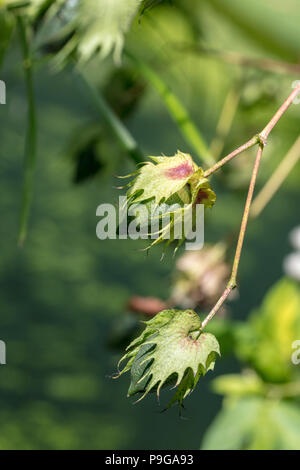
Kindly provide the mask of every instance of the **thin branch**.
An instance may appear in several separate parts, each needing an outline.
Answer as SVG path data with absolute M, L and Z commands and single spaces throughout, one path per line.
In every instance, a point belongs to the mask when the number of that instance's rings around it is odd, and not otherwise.
M 300 92 L 300 81 L 298 84 L 281 106 L 275 114 L 262 131 L 247 142 L 226 156 L 210 168 L 203 173 L 206 178 L 216 171 L 229 161 L 246 150 L 259 143 L 265 145 L 269 134 L 274 127 L 293 102 L 297 96 Z
M 252 205 L 250 215 L 253 218 L 258 216 L 264 209 L 286 178 L 297 163 L 300 159 L 300 135 L 295 142 L 281 162 L 265 185 L 255 198 Z
M 251 178 L 247 197 L 246 201 L 238 240 L 230 279 L 223 293 L 216 304 L 210 312 L 202 323 L 202 329 L 206 328 L 205 327 L 214 316 L 225 301 L 231 292 L 236 286 L 237 273 L 244 241 L 245 235 L 246 230 L 249 217 L 250 208 L 253 196 L 255 185 L 263 151 L 264 146 L 260 143 L 257 153 L 253 170 Z
M 213 308 L 209 313 L 202 323 L 201 328 L 201 330 L 203 330 L 218 311 L 223 304 L 226 300 L 233 289 L 231 286 L 227 286 L 224 291 L 223 293 Z
M 264 147 L 266 145 L 268 136 L 274 127 L 300 92 L 300 82 L 297 86 L 281 106 L 260 134 L 256 138 L 256 142 L 252 139 L 220 161 L 205 173 L 205 176 L 210 175 L 224 164 L 235 156 L 256 143 L 259 142 L 259 145 L 251 178 L 243 215 L 234 259 L 233 263 L 231 276 L 225 290 L 215 305 L 204 320 L 202 324 L 202 329 L 206 328 L 205 327 L 214 316 L 225 301 L 231 292 L 237 285 L 237 274 L 247 226 L 256 181 Z
M 225 164 L 241 153 L 257 144 L 260 141 L 259 136 L 254 136 L 254 137 L 249 140 L 249 141 L 242 145 L 222 159 L 213 166 L 204 172 L 204 177 L 208 177 L 209 176 L 220 168 Z
M 264 145 L 260 144 L 258 149 L 256 158 L 251 178 L 247 197 L 243 215 L 237 246 L 233 265 L 232 272 L 229 284 L 234 289 L 236 286 L 237 273 L 241 255 L 246 230 L 249 217 L 250 208 L 253 197 L 254 190 L 261 158 L 263 151 Z
M 284 102 L 280 107 L 273 117 L 266 126 L 260 134 L 260 138 L 266 141 L 268 137 L 269 134 L 292 103 L 300 92 L 300 80 L 298 84 L 293 91 Z

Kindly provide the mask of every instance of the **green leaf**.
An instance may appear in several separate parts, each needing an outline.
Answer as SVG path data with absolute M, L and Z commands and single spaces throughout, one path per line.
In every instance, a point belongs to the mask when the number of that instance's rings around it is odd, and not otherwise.
M 274 400 L 253 397 L 234 400 L 225 400 L 221 411 L 212 423 L 204 437 L 203 443 L 201 448 L 207 450 L 236 450 L 240 449 L 259 450 L 298 450 L 300 446 L 300 412 L 299 408 L 296 404 L 285 401 L 278 402 Z
M 249 434 L 255 425 L 255 417 L 257 416 L 261 401 L 256 398 L 246 398 L 248 399 L 229 401 L 225 401 L 222 409 L 208 429 L 204 437 L 202 444 L 201 449 L 206 450 L 233 450 L 244 449 Z
M 300 450 L 300 414 L 299 405 L 283 401 L 273 410 L 274 420 L 278 426 L 278 430 L 280 438 L 280 448 L 283 449 L 294 450 L 292 449 Z
M 146 327 L 142 334 L 129 345 L 125 354 L 120 362 L 127 360 L 128 362 L 118 376 L 130 370 L 131 374 L 131 382 L 128 393 L 129 397 L 137 393 L 143 393 L 138 401 L 144 398 L 150 391 L 156 391 L 158 398 L 162 386 L 174 384 L 178 389 L 167 407 L 171 406 L 177 402 L 181 407 L 185 397 L 193 391 L 200 377 L 208 371 L 213 369 L 217 354 L 220 354 L 219 345 L 215 337 L 209 333 L 202 333 L 200 317 L 192 310 L 165 310 L 156 315 L 153 319 L 146 323 Z
M 292 362 L 291 358 L 293 350 L 291 345 L 296 339 L 300 338 L 300 294 L 298 285 L 293 281 L 284 278 L 275 284 L 267 294 L 260 308 L 252 313 L 247 324 L 236 327 L 237 353 L 241 359 L 250 363 L 258 373 L 262 375 L 265 380 L 272 382 L 277 382 L 290 380 L 292 376 L 297 374 L 298 370 Z

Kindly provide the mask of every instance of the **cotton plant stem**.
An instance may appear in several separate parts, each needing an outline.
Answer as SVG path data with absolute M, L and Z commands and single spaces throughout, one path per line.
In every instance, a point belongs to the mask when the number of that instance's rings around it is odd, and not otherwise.
M 231 292 L 237 285 L 237 274 L 242 250 L 253 197 L 254 190 L 260 163 L 264 147 L 266 145 L 268 136 L 274 127 L 278 122 L 300 92 L 300 81 L 293 91 L 284 102 L 269 122 L 262 131 L 261 133 L 251 139 L 245 144 L 221 160 L 210 169 L 205 172 L 205 176 L 208 176 L 218 169 L 237 155 L 248 148 L 249 148 L 259 142 L 259 145 L 251 178 L 247 197 L 241 224 L 232 270 L 231 276 L 226 288 L 214 307 L 212 309 L 202 323 L 201 331 L 203 330 L 214 316 L 225 301 Z
M 235 150 L 226 156 L 210 168 L 204 172 L 204 177 L 208 177 L 232 159 L 246 150 L 259 143 L 266 144 L 269 134 L 292 103 L 300 92 L 300 81 L 293 91 L 284 102 L 272 118 L 261 132 L 253 137 L 247 142 L 239 147 Z
M 232 289 L 236 287 L 237 274 L 245 235 L 246 230 L 249 217 L 251 202 L 252 202 L 254 190 L 262 155 L 264 146 L 260 143 L 257 153 L 253 170 L 251 178 L 247 197 L 243 215 L 239 236 L 235 255 L 233 265 L 231 277 L 229 283 L 229 285 Z
M 272 130 L 295 99 L 300 92 L 300 80 L 298 84 L 293 91 L 284 102 L 280 107 L 273 117 L 259 135 L 261 139 L 266 141 L 268 137 L 268 136 Z
M 36 118 L 35 111 L 34 88 L 30 47 L 28 42 L 26 25 L 23 18 L 18 15 L 17 18 L 17 22 L 23 53 L 23 58 L 27 96 L 28 108 L 28 120 L 25 145 L 24 166 L 23 176 L 22 201 L 20 219 L 20 225 L 18 237 L 19 246 L 22 246 L 26 237 L 28 222 L 33 194 L 34 179 L 36 163 Z
M 202 323 L 201 328 L 202 331 L 218 311 L 223 304 L 224 303 L 231 292 L 233 288 L 229 286 L 227 286 L 223 293 L 213 308 L 209 313 Z
M 250 215 L 253 218 L 258 217 L 260 213 L 261 213 L 282 184 L 291 171 L 300 159 L 300 135 L 293 145 L 265 185 L 262 189 L 258 194 L 254 200 L 251 208 Z
M 209 322 L 214 316 L 225 301 L 231 292 L 237 285 L 237 274 L 242 250 L 250 211 L 251 204 L 253 197 L 254 190 L 263 151 L 264 146 L 261 142 L 258 149 L 252 174 L 245 206 L 241 224 L 239 236 L 237 244 L 236 251 L 233 263 L 232 271 L 230 279 L 223 293 L 213 308 L 202 323 L 202 329 L 204 329 Z
M 137 165 L 145 160 L 144 155 L 133 136 L 130 133 L 119 118 L 114 112 L 101 94 L 89 81 L 85 76 L 83 72 L 76 71 L 76 81 L 82 92 L 86 95 L 93 105 L 101 115 L 107 125 L 115 136 L 121 146 L 132 158 Z
M 204 177 L 208 177 L 228 162 L 238 155 L 257 144 L 260 141 L 259 136 L 254 136 L 248 141 L 226 156 L 210 168 L 204 172 Z

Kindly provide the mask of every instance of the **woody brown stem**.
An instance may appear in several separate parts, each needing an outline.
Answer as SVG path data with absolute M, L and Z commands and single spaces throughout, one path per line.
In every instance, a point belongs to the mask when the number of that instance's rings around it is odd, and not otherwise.
M 257 144 L 261 144 L 265 145 L 269 135 L 272 130 L 300 92 L 300 81 L 293 91 L 284 102 L 272 118 L 261 132 L 255 136 L 219 161 L 210 168 L 204 172 L 204 176 L 208 177 L 232 159 L 246 150 Z
M 202 323 L 202 329 L 206 327 L 209 322 L 214 316 L 228 297 L 230 293 L 237 285 L 237 274 L 247 226 L 256 181 L 259 167 L 264 147 L 266 144 L 268 136 L 274 127 L 278 122 L 300 92 L 300 81 L 293 91 L 280 107 L 261 133 L 236 150 L 220 161 L 207 171 L 204 175 L 208 176 L 222 166 L 227 162 L 243 151 L 258 143 L 259 145 L 251 178 L 243 215 L 233 264 L 231 276 L 226 288 L 220 298 Z
M 258 149 L 252 174 L 247 197 L 243 214 L 239 236 L 237 244 L 236 251 L 233 263 L 232 271 L 230 279 L 223 293 L 213 308 L 202 323 L 202 330 L 207 325 L 217 312 L 225 301 L 231 292 L 236 286 L 237 273 L 244 241 L 246 229 L 249 217 L 250 208 L 252 200 L 259 167 L 264 146 L 261 143 Z

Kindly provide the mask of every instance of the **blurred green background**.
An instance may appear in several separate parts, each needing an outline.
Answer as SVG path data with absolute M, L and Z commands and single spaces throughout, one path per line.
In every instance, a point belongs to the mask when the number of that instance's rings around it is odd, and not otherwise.
M 239 372 L 241 367 L 232 353 L 217 361 L 215 371 L 202 379 L 194 393 L 187 400 L 184 415 L 181 419 L 175 407 L 162 415 L 153 395 L 135 406 L 126 396 L 129 378 L 125 376 L 116 381 L 111 379 L 123 350 L 111 346 L 111 337 L 127 318 L 126 305 L 131 295 L 154 296 L 167 300 L 175 261 L 170 252 L 160 262 L 161 248 L 154 248 L 148 256 L 139 250 L 145 244 L 128 240 L 97 240 L 96 235 L 96 207 L 103 202 L 116 202 L 119 194 L 114 187 L 120 185 L 114 175 L 128 174 L 134 166 L 108 129 L 104 128 L 105 141 L 101 149 L 101 171 L 81 184 L 74 184 L 74 159 L 70 150 L 87 129 L 95 126 L 103 129 L 103 120 L 80 90 L 75 73 L 70 66 L 57 73 L 50 65 L 40 64 L 35 73 L 35 84 L 38 120 L 38 159 L 35 183 L 35 193 L 27 240 L 22 248 L 16 247 L 21 196 L 22 165 L 27 106 L 20 51 L 15 38 L 6 56 L 1 75 L 7 86 L 7 104 L 0 106 L 1 249 L 0 256 L 1 301 L 0 306 L 0 338 L 7 344 L 7 365 L 0 367 L 0 449 L 199 449 L 205 432 L 221 407 L 222 398 L 211 391 L 209 382 L 218 375 Z M 151 10 L 139 21 L 135 21 L 127 38 L 128 47 L 140 57 L 149 61 L 184 103 L 208 143 L 212 141 L 221 109 L 232 86 L 240 85 L 242 94 L 222 156 L 247 140 L 265 125 L 288 94 L 297 75 L 229 64 L 212 54 L 192 51 L 187 45 L 204 41 L 208 49 L 229 50 L 248 56 L 296 63 L 299 58 L 300 43 L 299 32 L 300 10 L 298 0 L 242 2 L 214 0 L 166 3 Z M 258 219 L 249 224 L 239 275 L 239 298 L 230 304 L 230 317 L 236 320 L 245 320 L 253 309 L 259 306 L 268 289 L 283 275 L 282 265 L 284 256 L 292 251 L 288 237 L 289 231 L 299 223 L 299 183 L 300 169 L 298 165 Z M 146 155 L 173 155 L 177 149 L 193 153 L 174 124 L 156 91 L 145 83 L 146 88 L 135 109 L 124 121 Z M 251 150 L 222 178 L 212 180 L 218 203 L 206 217 L 205 238 L 207 242 L 215 242 L 225 237 L 239 223 L 254 154 Z M 275 129 L 266 148 L 258 182 L 260 188 L 299 135 L 300 105 L 293 105 Z M 110 57 L 103 62 L 96 58 L 87 67 L 87 73 L 105 94 L 115 67 Z M 129 66 L 128 59 L 123 58 L 123 67 Z

